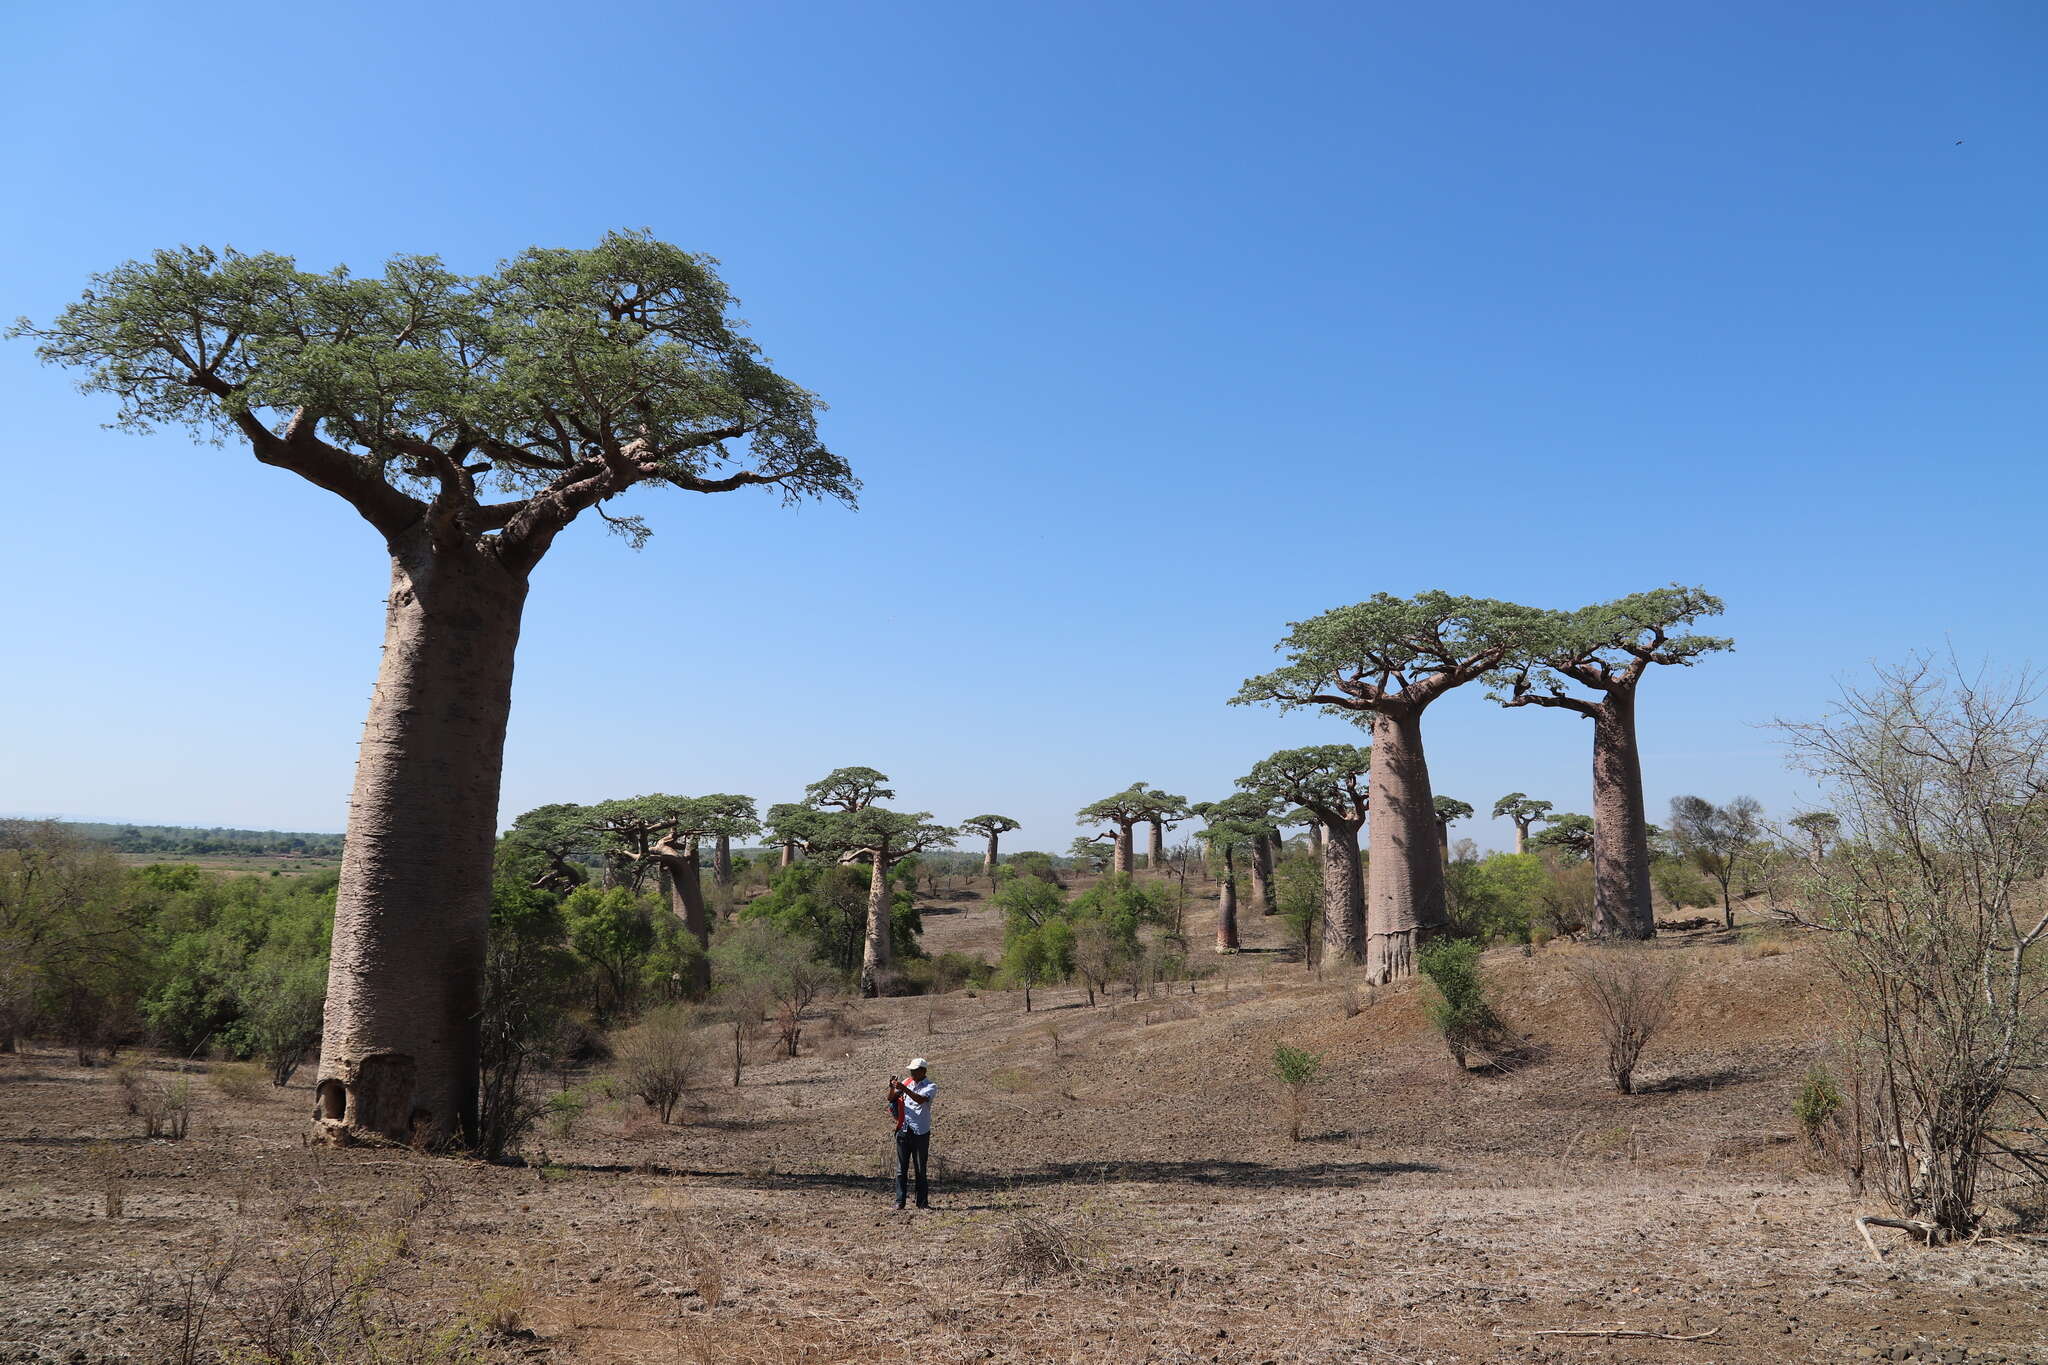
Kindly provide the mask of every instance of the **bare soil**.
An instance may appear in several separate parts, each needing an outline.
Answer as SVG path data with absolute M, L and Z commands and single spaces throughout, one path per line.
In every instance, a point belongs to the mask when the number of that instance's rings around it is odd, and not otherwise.
M 984 992 L 857 1003 L 813 1025 L 799 1058 L 777 1060 L 764 1039 L 737 1089 L 710 1073 L 680 1126 L 655 1124 L 631 1100 L 598 1106 L 567 1134 L 543 1129 L 522 1169 L 387 1150 L 303 1147 L 308 1083 L 233 1100 L 201 1078 L 199 1112 L 185 1141 L 141 1140 L 110 1072 L 47 1050 L 0 1058 L 0 1361 L 159 1360 L 197 1309 L 180 1278 L 240 1258 L 208 1322 L 246 1321 L 262 1307 L 258 1286 L 304 1270 L 311 1246 L 403 1225 L 403 1249 L 378 1281 L 391 1322 L 493 1321 L 478 1358 L 571 1362 L 994 1361 L 1321 1362 L 1715 1362 L 1719 1365 L 1851 1360 L 2048 1362 L 2048 1244 L 2006 1239 L 1935 1252 L 1891 1238 L 1874 1262 L 1850 1221 L 1878 1209 L 1814 1166 L 1789 1112 L 1801 1074 L 1827 1046 L 1832 1026 L 1817 958 L 1804 940 L 1756 930 L 1672 935 L 1658 946 L 1689 965 L 1678 1022 L 1652 1047 L 1633 1097 L 1613 1092 L 1562 963 L 1574 946 L 1491 952 L 1485 965 L 1503 1011 L 1539 1056 L 1507 1075 L 1460 1073 L 1426 1026 L 1420 986 L 1371 991 L 1284 960 L 1278 924 L 1245 916 L 1246 948 L 1201 982 L 1088 1006 L 1081 991 Z M 886 1079 L 918 1053 L 938 1080 L 934 1209 L 899 1214 L 890 1207 Z M 1326 1055 L 1299 1144 L 1269 1070 L 1280 1041 Z M 931 949 L 987 952 L 997 933 L 985 900 L 959 896 L 926 916 Z M 1191 915 L 1190 940 L 1205 943 L 1211 901 Z M 106 1214 L 109 1177 L 124 1193 L 121 1217 Z

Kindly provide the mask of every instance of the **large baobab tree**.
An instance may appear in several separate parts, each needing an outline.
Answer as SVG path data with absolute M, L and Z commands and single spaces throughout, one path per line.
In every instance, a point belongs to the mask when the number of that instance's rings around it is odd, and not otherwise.
M 1367 918 L 1360 864 L 1359 834 L 1376 794 L 1368 790 L 1367 775 L 1376 766 L 1373 751 L 1365 746 L 1325 745 L 1280 751 L 1258 762 L 1236 784 L 1267 804 L 1292 803 L 1307 811 L 1321 831 L 1321 876 L 1323 892 L 1323 942 L 1325 955 L 1336 962 L 1357 963 L 1366 955 Z
M 870 800 L 851 809 L 820 812 L 812 842 L 812 850 L 836 855 L 842 863 L 869 862 L 871 874 L 860 985 L 863 996 L 878 996 L 887 986 L 894 966 L 888 876 L 891 867 L 903 858 L 934 848 L 949 847 L 958 839 L 958 830 L 933 823 L 929 812 L 903 813 L 873 805 Z
M 552 803 L 535 808 L 520 815 L 507 833 L 508 841 L 546 860 L 547 868 L 532 882 L 533 888 L 564 894 L 584 882 L 584 872 L 571 858 L 593 851 L 593 846 L 588 808 L 572 803 Z
M 894 799 L 896 793 L 885 785 L 889 781 L 888 776 L 871 767 L 854 766 L 836 769 L 820 780 L 806 786 L 803 804 L 813 809 L 855 812 L 865 809 L 879 801 Z
M 1593 721 L 1593 849 L 1595 901 L 1591 930 L 1594 937 L 1644 939 L 1655 934 L 1648 833 L 1637 732 L 1636 692 L 1651 665 L 1690 666 L 1701 654 L 1733 648 L 1729 639 L 1683 632 L 1682 628 L 1724 610 L 1722 601 L 1700 589 L 1674 585 L 1567 612 L 1544 614 L 1542 627 L 1499 679 L 1497 694 L 1507 707 L 1532 705 L 1569 711 Z M 1571 683 L 1595 694 L 1591 698 L 1570 692 Z
M 1082 825 L 1110 825 L 1114 832 L 1114 873 L 1127 877 L 1134 870 L 1133 829 L 1136 824 L 1150 819 L 1157 803 L 1151 790 L 1138 781 L 1124 790 L 1089 804 L 1078 811 L 1076 823 Z
M 1436 794 L 1433 798 L 1433 807 L 1438 828 L 1440 854 L 1447 864 L 1450 858 L 1449 826 L 1456 821 L 1471 817 L 1474 813 L 1474 807 L 1458 799 Z
M 1538 612 L 1504 602 L 1431 591 L 1406 600 L 1385 594 L 1294 624 L 1278 647 L 1290 656 L 1286 666 L 1245 682 L 1232 703 L 1274 703 L 1285 709 L 1313 706 L 1344 715 L 1370 727 L 1372 762 L 1370 785 L 1374 809 L 1370 830 L 1368 976 L 1378 982 L 1415 973 L 1418 940 L 1447 924 L 1443 864 L 1421 726 L 1424 709 L 1448 691 L 1489 673 L 1523 648 Z
M 1197 803 L 1188 810 L 1205 821 L 1205 828 L 1197 834 L 1221 866 L 1215 948 L 1218 953 L 1235 953 L 1240 949 L 1236 879 L 1236 863 L 1239 856 L 1249 854 L 1254 841 L 1263 836 L 1271 807 L 1263 798 L 1243 791 L 1218 802 Z
M 1171 794 L 1152 788 L 1144 788 L 1144 798 L 1149 805 L 1145 818 L 1149 826 L 1149 836 L 1147 869 L 1155 873 L 1164 873 L 1166 866 L 1164 831 L 1191 817 L 1192 811 L 1185 797 Z
M 1515 828 L 1514 852 L 1519 855 L 1528 851 L 1529 831 L 1534 824 L 1548 819 L 1553 806 L 1551 802 L 1531 798 L 1520 792 L 1514 792 L 1501 797 L 1492 809 L 1493 818 L 1507 818 Z
M 325 1135 L 446 1138 L 474 1136 L 480 1056 L 479 1021 L 501 769 L 515 652 L 530 577 L 558 535 L 581 514 L 639 486 L 710 494 L 763 485 L 784 497 L 853 500 L 858 481 L 816 436 L 817 399 L 771 370 L 728 312 L 732 301 L 709 260 L 636 233 L 611 233 L 592 249 L 531 249 L 482 276 L 458 275 L 433 257 L 395 257 L 380 275 L 303 271 L 288 257 L 180 247 L 108 271 L 48 326 L 18 325 L 49 362 L 86 369 L 85 390 L 115 397 L 120 425 L 136 431 L 167 425 L 248 444 L 258 462 L 296 475 L 344 500 L 381 539 L 391 566 L 384 649 L 357 764 L 335 920 L 316 1105 Z M 606 518 L 635 542 L 648 532 L 638 517 Z
M 993 885 L 999 858 L 999 841 L 1001 835 L 1021 828 L 1021 823 L 1003 815 L 985 814 L 971 817 L 961 822 L 960 828 L 964 831 L 985 837 L 984 873 Z

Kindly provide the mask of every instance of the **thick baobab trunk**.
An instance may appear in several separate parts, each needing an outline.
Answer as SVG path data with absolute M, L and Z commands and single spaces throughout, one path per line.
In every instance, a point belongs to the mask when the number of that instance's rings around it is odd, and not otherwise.
M 861 993 L 868 997 L 879 996 L 892 969 L 891 908 L 887 877 L 888 859 L 878 851 L 872 858 L 872 873 L 868 899 L 866 931 L 860 980 Z
M 713 879 L 717 900 L 717 909 L 722 917 L 730 917 L 734 910 L 733 877 L 730 837 L 724 834 L 715 835 L 713 862 Z
M 696 941 L 700 951 L 691 964 L 690 976 L 685 985 L 687 995 L 698 1000 L 708 993 L 710 984 L 709 944 L 710 924 L 704 900 L 698 840 L 692 835 L 678 840 L 664 840 L 651 850 L 652 856 L 659 862 L 667 882 L 671 909 Z
M 336 906 L 316 1096 L 316 1129 L 328 1139 L 455 1140 L 474 1136 L 477 1113 L 480 1014 L 504 739 L 526 579 L 473 551 L 434 552 L 423 532 L 395 549 L 383 656 L 360 746 Z
M 1323 944 L 1324 960 L 1348 965 L 1360 962 L 1366 950 L 1367 915 L 1360 861 L 1357 822 L 1331 822 L 1324 826 L 1325 836 L 1321 845 Z
M 1323 825 L 1319 822 L 1313 822 L 1308 826 L 1311 853 L 1320 861 L 1322 857 L 1326 836 Z
M 1446 925 L 1444 867 L 1431 788 L 1423 747 L 1419 711 L 1405 708 L 1373 715 L 1370 784 L 1372 806 L 1368 899 L 1369 946 L 1367 955 L 1368 979 L 1382 982 L 1414 975 L 1419 940 Z
M 1150 821 L 1148 856 L 1148 869 L 1155 873 L 1160 873 L 1164 871 L 1166 861 L 1163 826 L 1159 820 Z
M 1526 854 L 1527 849 L 1529 822 L 1517 819 L 1512 821 L 1515 831 L 1513 852 L 1518 855 Z
M 1440 857 L 1441 861 L 1447 865 L 1450 861 L 1450 842 L 1448 836 L 1448 822 L 1438 821 L 1438 838 Z
M 999 857 L 999 835 L 992 831 L 987 836 L 987 844 L 984 861 L 984 873 L 993 888 Z
M 1133 847 L 1133 828 L 1130 824 L 1119 827 L 1114 845 L 1113 870 L 1116 875 L 1126 877 L 1132 875 L 1134 858 Z
M 1611 691 L 1593 716 L 1595 728 L 1593 749 L 1594 809 L 1593 854 L 1595 881 L 1595 903 L 1591 930 L 1595 938 L 1647 939 L 1655 934 L 1646 815 L 1632 690 Z
M 1237 901 L 1234 874 L 1234 859 L 1231 850 L 1225 848 L 1223 856 L 1224 867 L 1219 889 L 1218 917 L 1216 932 L 1216 952 L 1221 953 L 1234 953 L 1240 948 L 1237 920 Z
M 787 868 L 793 865 L 796 860 L 797 845 L 794 840 L 784 840 L 780 846 L 779 868 Z
M 1255 839 L 1251 851 L 1251 875 L 1253 896 L 1262 916 L 1271 916 L 1278 912 L 1273 884 L 1274 848 L 1275 839 L 1269 835 L 1260 835 Z

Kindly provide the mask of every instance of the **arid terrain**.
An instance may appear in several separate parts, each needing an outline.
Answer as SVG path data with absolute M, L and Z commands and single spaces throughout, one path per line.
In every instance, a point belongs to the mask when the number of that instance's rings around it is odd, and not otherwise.
M 230 1326 L 283 1336 L 329 1301 L 389 1334 L 388 1360 L 529 1359 L 563 1362 L 1017 1361 L 1714 1362 L 1721 1365 L 1850 1360 L 2048 1362 L 2048 1243 L 2003 1238 L 1932 1252 L 1887 1232 L 1875 1262 L 1850 1220 L 1881 1209 L 1814 1164 L 1790 1111 L 1799 1080 L 1832 1032 L 1812 945 L 1772 929 L 1671 934 L 1658 946 L 1689 964 L 1678 1019 L 1650 1051 L 1637 1096 L 1614 1094 L 1562 963 L 1577 946 L 1495 950 L 1484 961 L 1502 1010 L 1537 1055 L 1508 1075 L 1460 1074 L 1426 1024 L 1417 985 L 1372 992 L 1285 959 L 1277 922 L 1246 916 L 1244 951 L 1195 984 L 1089 1007 L 1081 991 L 978 992 L 844 1004 L 813 1022 L 796 1060 L 757 1040 L 740 1086 L 714 1062 L 678 1126 L 661 1126 L 630 1099 L 596 1105 L 574 1125 L 544 1124 L 522 1169 L 384 1150 L 303 1146 L 311 1078 L 231 1099 L 199 1066 L 147 1058 L 145 1081 L 193 1072 L 199 1107 L 184 1141 L 140 1138 L 113 1072 L 47 1049 L 0 1061 L 0 1361 L 179 1360 L 180 1340 Z M 938 1084 L 934 1209 L 900 1215 L 889 1208 L 884 1083 L 913 1053 L 928 1056 Z M 1325 1054 L 1299 1144 L 1291 1141 L 1270 1058 L 1281 1041 Z M 927 911 L 929 948 L 987 950 L 997 934 L 985 902 L 963 897 Z

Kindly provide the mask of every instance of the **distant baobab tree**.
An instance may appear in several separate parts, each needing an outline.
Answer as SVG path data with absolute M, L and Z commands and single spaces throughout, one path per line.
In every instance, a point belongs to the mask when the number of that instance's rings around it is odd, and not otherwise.
M 701 840 L 711 836 L 750 837 L 760 831 L 751 798 L 726 794 L 694 798 L 660 794 L 601 802 L 586 809 L 591 829 L 608 835 L 620 855 L 628 861 L 659 866 L 667 877 L 671 906 L 701 950 L 692 960 L 692 978 L 687 985 L 692 997 L 701 997 L 709 990 L 709 921 L 702 888 Z
M 117 400 L 119 425 L 139 432 L 163 425 L 247 444 L 259 463 L 292 473 L 340 498 L 367 522 L 388 552 L 391 575 L 382 661 L 361 741 L 335 915 L 316 1106 L 324 1135 L 430 1140 L 476 1137 L 482 991 L 503 751 L 519 625 L 531 575 L 560 533 L 582 514 L 638 486 L 712 495 L 759 485 L 790 501 L 813 497 L 853 503 L 859 482 L 817 436 L 818 399 L 769 368 L 731 314 L 732 300 L 710 261 L 639 233 L 610 232 L 592 249 L 532 248 L 483 275 L 459 275 L 431 256 L 397 256 L 378 274 L 303 271 L 287 256 L 181 246 L 109 270 L 49 325 L 16 324 L 47 362 L 86 370 L 82 388 Z M 648 533 L 638 517 L 605 518 L 635 544 Z
M 1164 831 L 1188 819 L 1192 813 L 1187 798 L 1144 787 L 1144 800 L 1149 804 L 1145 818 L 1149 826 L 1149 836 L 1147 869 L 1156 873 L 1164 873 L 1166 862 Z
M 1236 784 L 1269 805 L 1289 802 L 1308 812 L 1323 835 L 1320 843 L 1322 892 L 1323 952 L 1330 961 L 1352 963 L 1365 960 L 1367 921 L 1360 862 L 1359 831 L 1367 819 L 1372 795 L 1367 788 L 1367 775 L 1373 764 L 1372 749 L 1363 746 L 1326 745 L 1279 751 L 1256 763 Z
M 1531 798 L 1520 792 L 1512 792 L 1500 798 L 1493 807 L 1492 817 L 1509 819 L 1515 828 L 1514 853 L 1519 854 L 1527 853 L 1530 829 L 1533 824 L 1546 820 L 1553 807 L 1551 802 Z
M 586 880 L 583 871 L 570 858 L 592 851 L 593 841 L 587 807 L 570 803 L 553 803 L 534 808 L 515 819 L 506 837 L 511 843 L 530 850 L 547 861 L 547 868 L 533 883 L 534 888 L 565 895 Z
M 1205 827 L 1198 835 L 1221 865 L 1215 948 L 1218 953 L 1234 953 L 1240 949 L 1235 872 L 1238 855 L 1249 852 L 1254 840 L 1262 836 L 1268 813 L 1267 803 L 1258 796 L 1242 792 L 1215 803 L 1197 803 L 1188 810 L 1205 821 Z
M 1656 929 L 1650 874 L 1649 838 L 1637 731 L 1636 693 L 1651 665 L 1689 666 L 1701 655 L 1734 647 L 1727 638 L 1681 633 L 1680 628 L 1724 610 L 1722 601 L 1699 588 L 1674 585 L 1567 612 L 1547 613 L 1529 645 L 1497 681 L 1496 695 L 1510 708 L 1531 705 L 1570 711 L 1593 721 L 1593 850 L 1595 897 L 1591 933 L 1598 938 L 1649 938 Z M 1595 693 L 1589 698 L 1568 691 L 1570 683 Z
M 1456 821 L 1471 817 L 1475 812 L 1470 804 L 1455 798 L 1439 795 L 1433 797 L 1433 806 L 1438 828 L 1440 852 L 1444 862 L 1450 862 L 1450 844 L 1448 834 L 1449 826 Z
M 987 840 L 984 861 L 984 873 L 993 885 L 999 858 L 999 841 L 1002 834 L 1021 829 L 1021 823 L 1009 817 L 992 814 L 985 814 L 971 817 L 961 822 L 960 827 L 963 831 L 983 836 Z
M 1077 825 L 1111 825 L 1114 836 L 1113 870 L 1118 875 L 1131 875 L 1134 866 L 1133 828 L 1137 824 L 1151 819 L 1159 804 L 1155 793 L 1141 781 L 1119 792 L 1091 803 L 1077 811 Z
M 1422 736 L 1424 710 L 1445 693 L 1494 671 L 1525 647 L 1540 613 L 1511 603 L 1431 591 L 1406 600 L 1383 594 L 1293 625 L 1279 646 L 1290 658 L 1285 667 L 1245 681 L 1233 704 L 1272 703 L 1287 709 L 1318 706 L 1368 726 L 1372 737 L 1370 856 L 1368 868 L 1368 978 L 1378 982 L 1414 974 L 1419 939 L 1441 931 L 1448 922 L 1437 822 Z

